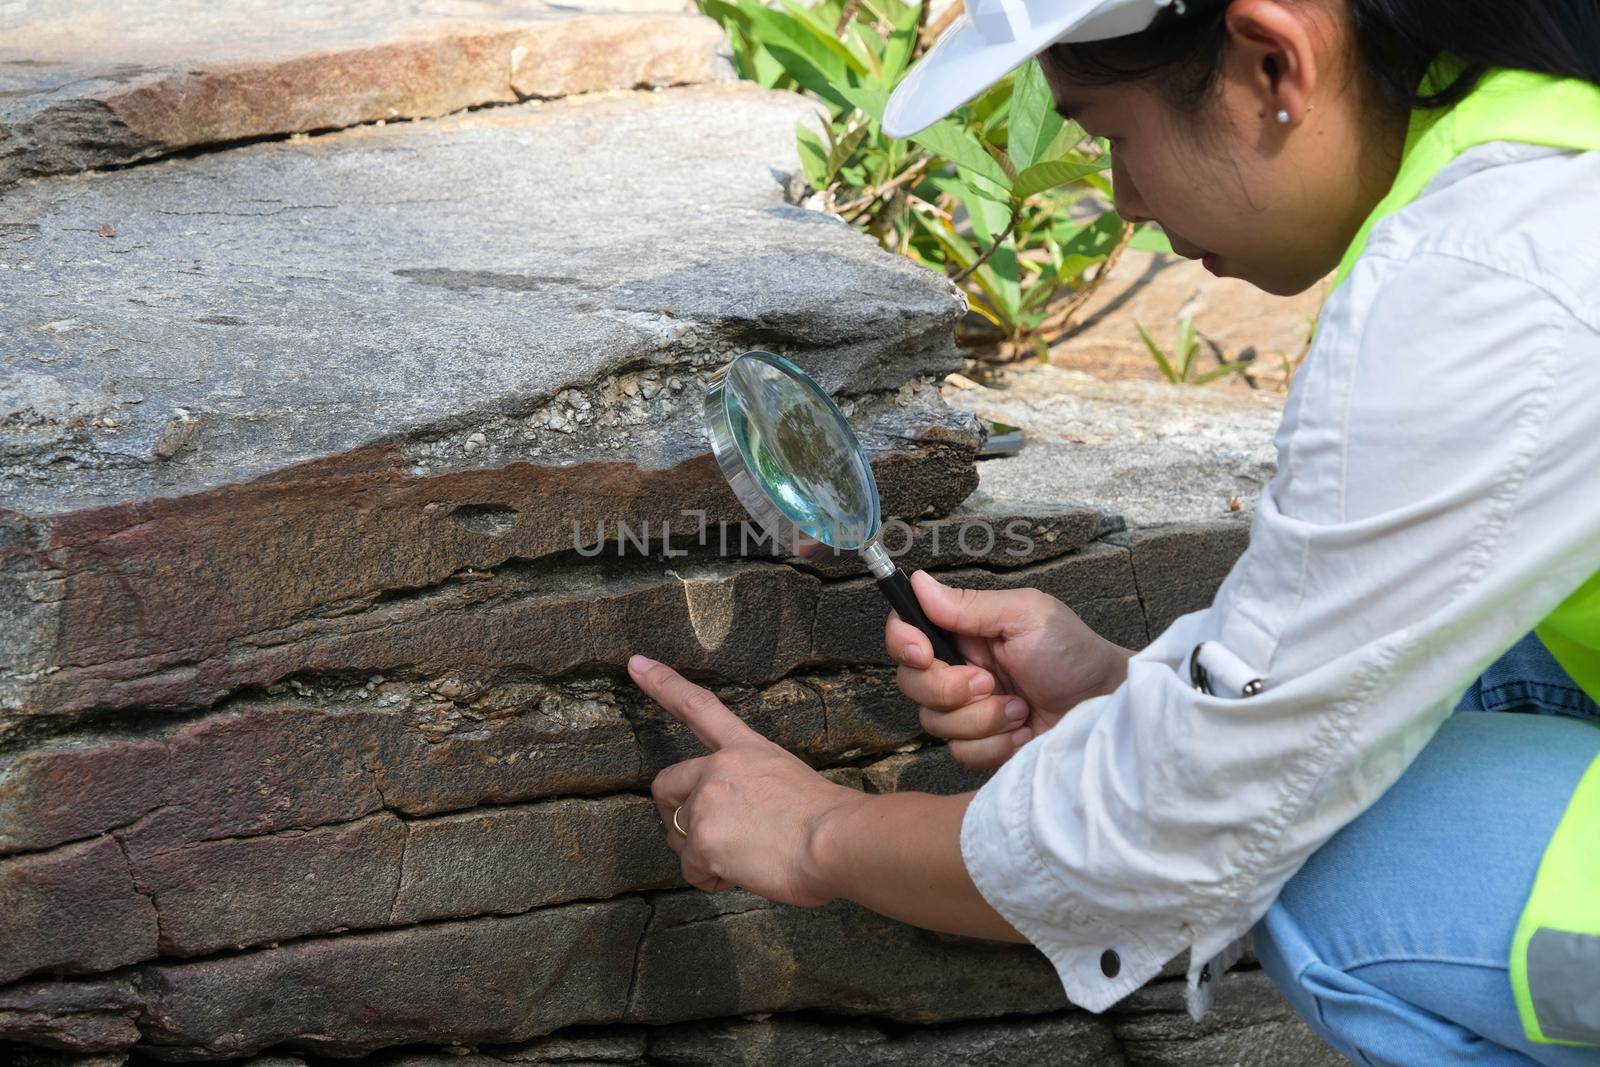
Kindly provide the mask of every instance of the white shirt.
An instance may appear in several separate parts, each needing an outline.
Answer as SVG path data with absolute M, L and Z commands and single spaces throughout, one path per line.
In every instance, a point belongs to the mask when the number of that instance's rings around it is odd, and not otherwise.
M 1405 770 L 1478 674 L 1600 567 L 1600 155 L 1494 142 L 1454 160 L 1413 203 L 1378 225 L 1352 274 L 1326 303 L 1312 352 L 1293 384 L 1276 442 L 1279 471 L 1259 499 L 1248 546 L 1208 609 L 1182 617 L 1130 662 L 1127 682 L 1112 694 L 1083 703 L 1016 753 L 977 793 L 961 827 L 962 856 L 983 897 L 1052 961 L 1072 1002 L 1099 1012 L 1139 987 L 1188 948 L 1190 1009 L 1198 1019 L 1216 985 L 1198 981 L 1207 961 L 1219 978 L 1247 933 L 1314 849 L 1372 804 Z M 1239 667 L 1208 696 L 1190 683 L 1189 654 L 1203 641 Z M 1256 675 L 1265 683 L 1258 696 L 1240 696 L 1238 681 Z M 1107 949 L 1121 962 L 1114 978 L 1101 969 Z

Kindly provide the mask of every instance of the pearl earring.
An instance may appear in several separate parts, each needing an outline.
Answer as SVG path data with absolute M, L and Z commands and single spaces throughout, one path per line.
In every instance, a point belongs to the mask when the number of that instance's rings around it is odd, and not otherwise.
M 1291 120 L 1290 113 L 1285 109 L 1280 109 L 1276 114 L 1276 120 L 1281 124 L 1287 125 Z

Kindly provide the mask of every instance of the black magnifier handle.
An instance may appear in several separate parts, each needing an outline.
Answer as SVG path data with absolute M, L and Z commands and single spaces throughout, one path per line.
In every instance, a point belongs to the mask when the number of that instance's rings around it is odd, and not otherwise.
M 961 665 L 967 662 L 957 649 L 955 640 L 949 633 L 929 619 L 918 602 L 909 579 L 901 569 L 896 567 L 887 575 L 879 579 L 877 584 L 900 618 L 917 627 L 929 638 L 935 657 L 951 665 Z

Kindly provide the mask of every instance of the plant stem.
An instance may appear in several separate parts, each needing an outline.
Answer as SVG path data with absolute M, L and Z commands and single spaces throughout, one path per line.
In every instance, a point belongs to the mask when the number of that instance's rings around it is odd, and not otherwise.
M 1020 211 L 1014 211 L 1005 229 L 1000 233 L 992 244 L 982 253 L 976 261 L 956 275 L 952 280 L 958 284 L 964 281 L 988 261 L 993 254 L 1011 235 L 1017 227 L 1020 217 Z
M 836 37 L 842 37 L 850 23 L 855 17 L 861 5 L 861 0 L 847 0 L 836 24 L 834 32 Z
M 920 56 L 926 47 L 924 37 L 927 27 L 929 10 L 932 0 L 921 0 L 916 29 L 916 37 L 913 43 L 911 58 L 912 62 Z
M 840 215 L 853 211 L 867 208 L 898 187 L 922 176 L 934 159 L 932 156 L 927 156 L 888 182 L 841 206 L 837 210 Z M 859 216 L 853 216 L 848 221 L 855 222 Z
M 933 24 L 924 26 L 914 49 L 914 55 L 919 55 L 929 47 L 960 15 L 964 9 L 963 0 L 955 0 L 941 15 Z

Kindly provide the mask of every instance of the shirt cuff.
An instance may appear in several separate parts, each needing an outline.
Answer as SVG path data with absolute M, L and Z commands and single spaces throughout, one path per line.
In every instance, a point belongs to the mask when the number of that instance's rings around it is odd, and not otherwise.
M 1142 924 L 1138 933 L 1094 914 L 1094 907 L 1043 862 L 1028 833 L 1030 784 L 1044 745 L 1027 743 L 978 790 L 963 816 L 960 835 L 961 856 L 976 887 L 990 905 L 1051 961 L 1071 1002 L 1092 1012 L 1101 1012 L 1148 982 L 1192 942 L 1183 930 Z

